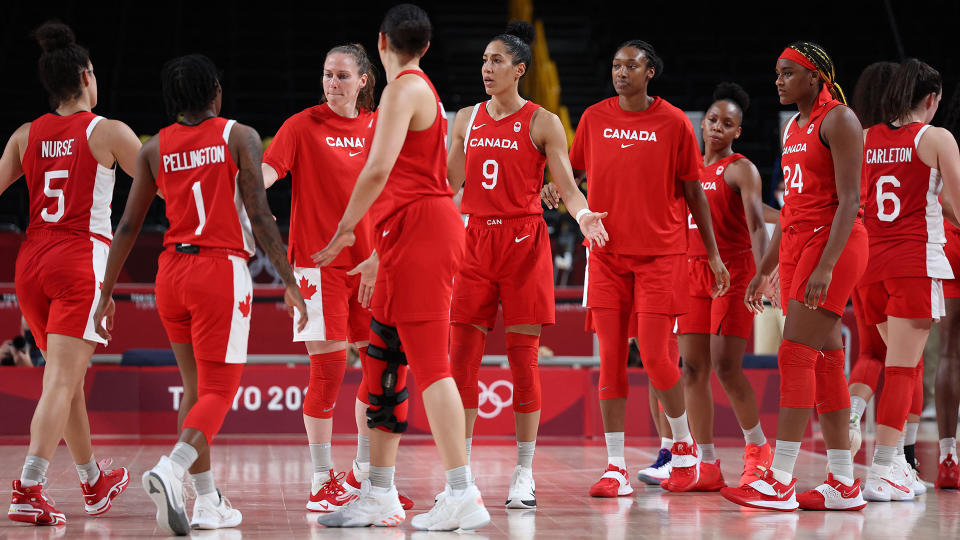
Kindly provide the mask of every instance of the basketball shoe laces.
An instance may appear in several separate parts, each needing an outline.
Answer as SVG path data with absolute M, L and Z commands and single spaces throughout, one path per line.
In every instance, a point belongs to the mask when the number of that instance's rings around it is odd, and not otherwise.
M 333 496 L 336 499 L 340 499 L 342 495 L 346 494 L 346 490 L 343 486 L 341 481 L 345 478 L 347 472 L 342 472 L 336 475 L 332 469 L 329 472 L 329 480 L 322 486 L 317 494 Z

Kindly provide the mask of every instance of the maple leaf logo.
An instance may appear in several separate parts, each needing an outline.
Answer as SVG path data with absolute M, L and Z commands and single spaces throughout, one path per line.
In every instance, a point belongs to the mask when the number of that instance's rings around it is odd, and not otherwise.
M 238 303 L 238 308 L 242 316 L 245 318 L 249 317 L 251 308 L 251 295 L 249 292 L 245 299 Z
M 314 295 L 317 291 L 316 286 L 309 281 L 305 276 L 302 276 L 298 284 L 299 289 L 304 300 L 310 300 Z

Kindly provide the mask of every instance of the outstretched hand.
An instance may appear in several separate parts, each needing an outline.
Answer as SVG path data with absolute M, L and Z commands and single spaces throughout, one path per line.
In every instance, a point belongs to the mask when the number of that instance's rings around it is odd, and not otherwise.
M 311 256 L 312 261 L 319 266 L 325 266 L 331 263 L 339 254 L 345 248 L 354 245 L 355 241 L 355 236 L 353 231 L 343 231 L 339 226 L 337 231 L 327 246 L 320 251 Z
M 351 275 L 360 274 L 360 284 L 358 294 L 358 300 L 363 308 L 368 308 L 373 295 L 379 264 L 378 254 L 374 253 L 355 267 L 347 272 L 347 275 Z
M 603 247 L 610 238 L 603 224 L 602 219 L 608 216 L 608 212 L 589 212 L 582 215 L 579 223 L 581 232 L 589 243 L 589 248 L 599 247 Z

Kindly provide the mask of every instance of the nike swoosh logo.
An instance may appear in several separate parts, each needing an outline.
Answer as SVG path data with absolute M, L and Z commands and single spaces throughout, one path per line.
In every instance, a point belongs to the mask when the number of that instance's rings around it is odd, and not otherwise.
M 608 389 L 609 389 L 609 386 L 605 386 L 600 388 L 601 391 Z
M 390 232 L 390 230 L 386 230 L 382 232 L 382 237 L 386 237 Z
M 529 237 L 531 235 L 525 235 L 527 236 L 519 237 L 515 237 L 515 243 L 519 243 Z
M 634 145 L 633 143 L 629 144 L 621 144 L 621 149 L 627 148 Z
M 519 406 L 524 406 L 528 405 L 533 402 L 532 399 L 531 401 L 518 403 Z
M 826 226 L 821 226 L 813 229 L 813 232 L 817 232 L 825 227 Z
M 328 412 L 333 410 L 332 406 L 331 408 L 323 408 L 323 412 Z
M 484 124 L 479 124 L 481 125 L 476 125 L 472 127 L 472 130 L 476 130 L 486 125 Z
M 349 153 L 349 157 L 353 157 L 362 153 L 362 151 L 358 151 L 356 152 L 351 152 Z

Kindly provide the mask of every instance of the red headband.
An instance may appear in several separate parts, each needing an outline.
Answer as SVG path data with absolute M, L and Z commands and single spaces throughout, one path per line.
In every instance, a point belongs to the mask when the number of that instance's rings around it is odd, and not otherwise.
M 794 62 L 811 71 L 817 72 L 819 71 L 813 63 L 808 58 L 798 51 L 792 48 L 788 47 L 782 53 L 779 58 L 789 60 Z

